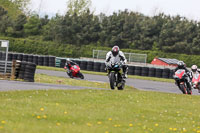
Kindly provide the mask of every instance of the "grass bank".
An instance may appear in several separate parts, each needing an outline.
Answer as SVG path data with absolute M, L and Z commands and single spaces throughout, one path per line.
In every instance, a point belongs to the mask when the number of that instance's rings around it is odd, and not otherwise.
M 5 133 L 33 133 L 37 132 L 42 133 L 97 133 L 122 133 L 126 132 L 149 133 L 172 133 L 177 132 L 200 133 L 200 127 L 199 115 L 200 105 L 200 96 L 193 96 L 173 94 L 154 92 L 149 92 L 134 90 L 128 90 L 121 91 L 101 90 L 46 90 L 38 91 L 20 91 L 0 92 L 0 97 L 1 101 L 0 108 L 0 132 Z

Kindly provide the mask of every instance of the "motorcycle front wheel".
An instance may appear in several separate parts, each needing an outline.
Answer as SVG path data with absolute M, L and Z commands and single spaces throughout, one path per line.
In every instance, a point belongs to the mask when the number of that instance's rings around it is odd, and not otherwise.
M 80 71 L 78 75 L 81 79 L 84 79 L 84 76 Z
M 180 84 L 180 90 L 181 90 L 183 94 L 187 94 L 186 88 L 185 84 Z
M 111 89 L 115 89 L 115 83 L 116 79 L 115 74 L 114 72 L 111 72 L 109 76 L 110 84 Z
M 117 87 L 119 91 L 120 90 L 123 90 L 125 86 L 125 81 L 123 79 L 120 84 L 121 85 Z

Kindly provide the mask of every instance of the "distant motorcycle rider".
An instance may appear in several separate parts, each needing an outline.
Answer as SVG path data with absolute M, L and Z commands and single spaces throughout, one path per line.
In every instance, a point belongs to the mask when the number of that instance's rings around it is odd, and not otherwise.
M 192 76 L 199 73 L 198 70 L 198 69 L 197 65 L 192 65 L 191 69 L 192 73 L 191 71 Z
M 178 70 L 180 69 L 184 69 L 187 74 L 186 81 L 187 86 L 191 91 L 192 89 L 191 85 L 192 87 L 191 82 L 192 76 L 190 71 L 186 68 L 185 63 L 182 61 L 178 61 L 177 64 L 178 66 L 175 68 L 174 73 Z M 177 79 L 176 83 L 180 90 L 180 83 Z
M 78 65 L 76 63 L 68 59 L 67 58 L 65 66 L 67 70 L 68 75 L 71 77 L 72 76 L 72 72 L 70 68 L 74 65 Z
M 108 52 L 106 56 L 106 61 L 105 62 L 106 68 L 108 66 L 111 61 L 118 60 L 122 62 L 123 66 L 123 76 L 122 74 L 123 78 L 127 78 L 127 72 L 128 68 L 126 64 L 127 62 L 127 60 L 123 52 L 121 51 L 120 50 L 118 46 L 114 46 L 111 51 Z

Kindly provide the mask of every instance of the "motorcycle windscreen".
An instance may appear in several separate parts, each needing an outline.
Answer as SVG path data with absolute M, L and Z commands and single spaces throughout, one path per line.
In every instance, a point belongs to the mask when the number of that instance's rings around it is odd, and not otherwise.
M 183 79 L 182 78 L 185 73 L 185 70 L 184 69 L 180 69 L 175 72 L 175 76 L 179 77 L 179 79 Z

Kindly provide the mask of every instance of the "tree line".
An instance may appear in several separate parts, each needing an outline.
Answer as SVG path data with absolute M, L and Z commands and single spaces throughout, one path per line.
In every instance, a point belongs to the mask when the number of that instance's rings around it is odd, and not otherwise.
M 101 47 L 111 47 L 114 45 L 118 45 L 120 48 L 129 49 L 148 50 L 165 52 L 170 53 L 179 53 L 200 55 L 200 22 L 192 20 L 188 20 L 187 18 L 179 16 L 180 15 L 175 16 L 165 15 L 164 13 L 160 13 L 151 17 L 142 14 L 137 12 L 127 10 L 115 12 L 111 15 L 107 15 L 103 13 L 96 15 L 87 7 L 85 11 L 80 10 L 75 12 L 68 10 L 65 15 L 57 15 L 51 18 L 47 16 L 41 17 L 37 13 L 26 15 L 19 7 L 21 6 L 16 7 L 17 11 L 13 13 L 7 8 L 5 2 L 4 4 L 0 3 L 0 36 L 16 38 L 27 38 L 33 40 L 48 41 L 52 41 L 57 45 L 62 44 L 62 47 L 68 44 L 78 47 L 89 45 Z M 70 6 L 75 6 L 71 4 Z

